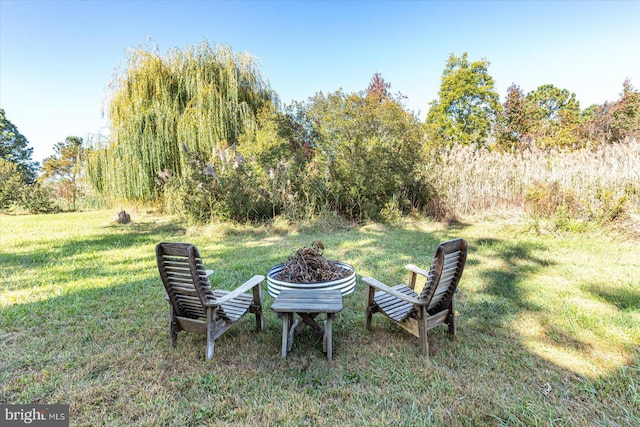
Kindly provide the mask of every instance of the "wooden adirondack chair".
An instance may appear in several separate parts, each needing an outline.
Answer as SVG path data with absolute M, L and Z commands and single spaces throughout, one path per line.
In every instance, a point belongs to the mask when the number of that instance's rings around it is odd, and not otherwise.
M 368 285 L 366 316 L 366 329 L 371 330 L 371 318 L 374 313 L 379 312 L 390 318 L 419 339 L 421 353 L 429 357 L 429 348 L 427 334 L 428 330 L 442 323 L 447 324 L 449 333 L 454 335 L 456 331 L 453 298 L 464 269 L 467 253 L 467 242 L 462 239 L 455 239 L 440 244 L 437 248 L 429 272 L 412 264 L 406 266 L 410 273 L 408 285 L 402 284 L 390 287 L 371 277 L 365 277 L 361 280 Z M 418 276 L 426 277 L 426 283 L 420 294 L 416 293 L 415 288 Z
M 178 332 L 182 330 L 207 334 L 206 358 L 211 359 L 214 354 L 214 341 L 246 313 L 255 313 L 258 332 L 263 330 L 261 284 L 265 277 L 257 274 L 233 291 L 212 290 L 208 277 L 211 271 L 205 270 L 199 253 L 196 247 L 187 243 L 173 243 L 161 242 L 156 247 L 156 256 L 159 272 L 167 293 L 167 298 L 170 304 L 170 347 L 176 346 Z M 246 293 L 251 290 L 252 294 Z

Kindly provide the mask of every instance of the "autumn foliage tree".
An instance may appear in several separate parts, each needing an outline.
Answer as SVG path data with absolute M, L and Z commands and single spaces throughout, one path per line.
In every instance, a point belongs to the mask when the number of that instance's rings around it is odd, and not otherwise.
M 380 73 L 375 73 L 366 91 L 366 96 L 374 102 L 394 101 L 390 92 L 391 84 L 385 81 L 382 77 Z
M 518 85 L 513 84 L 508 88 L 506 99 L 498 116 L 496 130 L 496 146 L 503 149 L 516 149 L 525 146 L 526 140 L 530 138 L 534 122 L 534 106 L 528 102 L 524 94 Z
M 576 148 L 579 144 L 578 126 L 580 122 L 580 107 L 575 95 L 567 90 L 548 84 L 539 87 L 525 96 L 519 86 L 514 84 L 508 88 L 507 96 L 497 120 L 496 133 L 496 146 L 505 149 L 538 147 L 543 148 Z
M 631 139 L 636 139 L 640 138 L 640 91 L 634 89 L 629 78 L 623 82 L 623 87 L 620 99 L 614 102 L 606 103 L 599 106 L 593 106 L 590 110 L 588 119 L 583 121 L 581 128 L 581 134 L 583 138 L 596 144 L 624 142 L 623 141 Z

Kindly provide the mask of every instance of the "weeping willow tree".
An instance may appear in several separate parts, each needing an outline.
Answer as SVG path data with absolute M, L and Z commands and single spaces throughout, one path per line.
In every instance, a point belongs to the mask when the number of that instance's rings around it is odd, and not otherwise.
M 113 199 L 148 201 L 158 198 L 156 180 L 158 172 L 165 171 L 180 177 L 187 161 L 181 145 L 205 159 L 211 156 L 215 148 L 235 144 L 243 132 L 255 129 L 257 110 L 272 101 L 272 93 L 266 80 L 262 77 L 256 59 L 247 53 L 233 53 L 228 46 L 203 43 L 198 46 L 189 46 L 185 50 L 173 49 L 163 58 L 156 48 L 139 47 L 130 51 L 124 70 L 116 74 L 112 83 L 109 110 L 111 125 L 111 140 L 108 146 L 93 151 L 88 163 L 88 170 L 92 186 L 103 195 Z

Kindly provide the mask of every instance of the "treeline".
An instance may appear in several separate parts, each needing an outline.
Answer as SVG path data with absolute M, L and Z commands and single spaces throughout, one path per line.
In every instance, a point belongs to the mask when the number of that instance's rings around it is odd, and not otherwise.
M 18 130 L 16 126 L 7 118 L 4 109 L 0 109 L 0 212 L 9 210 L 16 207 L 35 213 L 51 211 L 52 205 L 51 197 L 48 190 L 43 188 L 37 180 L 40 164 L 31 159 L 33 148 L 28 146 L 28 141 Z
M 376 73 L 365 90 L 354 93 L 319 93 L 307 100 L 281 106 L 253 57 L 234 53 L 226 46 L 213 46 L 207 42 L 183 50 L 174 49 L 164 57 L 152 49 L 139 48 L 131 51 L 125 68 L 113 81 L 110 101 L 111 139 L 106 145 L 82 146 L 81 171 L 71 188 L 77 191 L 79 178 L 86 177 L 92 190 L 112 204 L 124 200 L 156 205 L 171 213 L 177 213 L 194 222 L 206 222 L 215 218 L 252 222 L 280 215 L 293 219 L 308 218 L 324 212 L 334 212 L 353 220 L 371 219 L 391 222 L 412 211 L 440 217 L 469 211 L 460 207 L 461 194 L 468 190 L 466 207 L 482 208 L 556 204 L 556 209 L 531 209 L 535 214 L 561 211 L 569 198 L 540 197 L 543 192 L 569 194 L 569 189 L 555 187 L 552 181 L 536 181 L 533 175 L 517 184 L 519 196 L 499 197 L 506 192 L 493 179 L 493 202 L 471 192 L 472 181 L 500 175 L 498 168 L 510 164 L 505 158 L 517 163 L 533 154 L 538 159 L 561 155 L 583 159 L 600 150 L 625 144 L 630 148 L 640 135 L 640 93 L 625 80 L 619 100 L 582 109 L 572 92 L 547 84 L 525 95 L 515 83 L 509 88 L 505 101 L 501 104 L 486 60 L 470 61 L 466 54 L 449 56 L 443 72 L 438 98 L 431 103 L 424 123 L 405 107 L 402 94 L 392 94 L 390 84 Z M 620 205 L 616 212 L 632 209 L 639 187 L 631 182 L 614 194 L 601 192 L 608 208 Z M 594 212 L 602 204 L 590 203 L 588 208 L 570 211 L 572 215 L 606 218 L 618 216 Z M 624 183 L 637 170 L 631 167 L 621 179 Z M 58 183 L 71 177 L 52 174 Z M 579 194 L 571 196 L 575 207 Z M 465 177 L 456 173 L 465 169 Z
M 81 199 L 86 202 L 88 196 L 92 193 L 87 185 L 83 169 L 85 157 L 84 142 L 82 138 L 71 136 L 54 145 L 54 154 L 44 159 L 42 166 L 32 159 L 33 148 L 28 146 L 28 141 L 18 130 L 16 126 L 7 118 L 4 110 L 0 108 L 0 212 L 5 211 L 20 210 L 32 213 L 46 213 L 64 209 L 75 210 L 77 200 Z
M 483 60 L 470 62 L 466 53 L 459 57 L 450 55 L 442 76 L 439 98 L 431 103 L 426 122 L 428 143 L 433 147 L 452 146 L 457 144 L 470 145 L 496 150 L 528 149 L 537 148 L 576 149 L 604 144 L 610 144 L 638 138 L 640 134 L 640 92 L 634 90 L 629 80 L 622 82 L 620 100 L 599 105 L 592 105 L 582 110 L 574 93 L 550 84 L 543 85 L 525 95 L 518 85 L 514 84 L 508 88 L 505 101 L 501 105 L 492 78 L 488 72 L 489 61 Z

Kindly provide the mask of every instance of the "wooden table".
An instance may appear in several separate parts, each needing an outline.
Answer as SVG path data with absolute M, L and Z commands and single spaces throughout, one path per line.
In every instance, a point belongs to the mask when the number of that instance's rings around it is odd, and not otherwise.
M 282 358 L 286 358 L 287 353 L 291 350 L 295 335 L 301 333 L 304 328 L 308 326 L 319 335 L 323 337 L 323 350 L 327 355 L 327 360 L 332 361 L 332 324 L 336 313 L 342 311 L 342 294 L 340 290 L 282 290 L 272 305 L 272 310 L 282 315 L 283 323 L 282 350 Z M 324 328 L 319 325 L 315 319 L 320 313 L 326 313 L 326 319 L 324 323 Z M 294 320 L 294 313 L 298 314 L 303 322 L 299 324 L 298 320 Z

